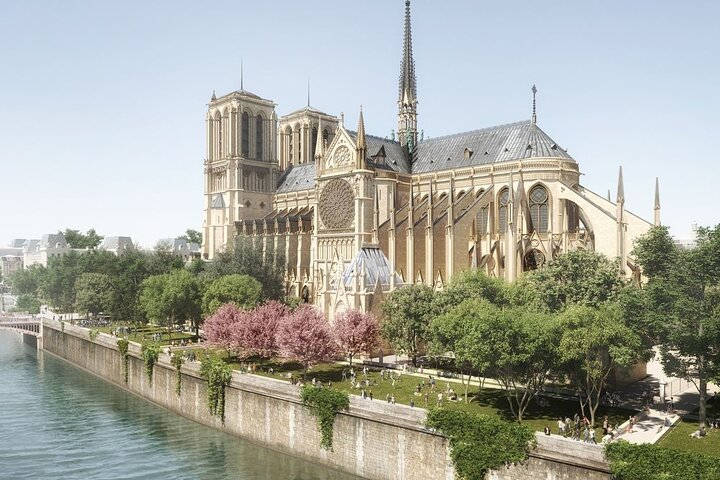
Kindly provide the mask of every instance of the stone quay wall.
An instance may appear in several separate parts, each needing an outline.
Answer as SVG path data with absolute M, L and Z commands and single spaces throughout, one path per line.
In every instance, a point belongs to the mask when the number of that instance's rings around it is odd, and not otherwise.
M 154 368 L 152 385 L 148 379 L 138 343 L 129 343 L 128 382 L 124 381 L 123 360 L 118 350 L 116 337 L 101 333 L 91 342 L 88 329 L 44 319 L 41 332 L 40 348 L 116 385 L 194 421 L 246 439 L 258 444 L 373 480 L 452 480 L 456 476 L 449 455 L 449 446 L 446 437 L 424 428 L 425 410 L 401 405 L 390 405 L 385 402 L 364 400 L 357 396 L 350 395 L 350 410 L 337 415 L 334 427 L 334 450 L 330 452 L 320 448 L 320 435 L 316 419 L 307 407 L 301 404 L 298 387 L 280 380 L 233 372 L 232 380 L 225 392 L 225 422 L 210 414 L 206 402 L 207 383 L 199 376 L 200 362 L 186 362 L 181 369 L 181 394 L 176 394 L 176 372 L 167 354 L 162 352 Z M 525 464 L 492 472 L 490 478 L 494 480 L 538 479 L 555 480 L 575 479 L 606 480 L 610 478 L 608 466 L 602 457 L 602 449 L 554 436 L 538 436 L 539 445 Z

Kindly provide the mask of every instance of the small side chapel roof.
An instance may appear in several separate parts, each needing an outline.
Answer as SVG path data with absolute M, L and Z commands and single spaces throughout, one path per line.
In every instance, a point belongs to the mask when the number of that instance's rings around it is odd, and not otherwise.
M 343 283 L 347 286 L 351 285 L 353 281 L 353 275 L 357 272 L 358 275 L 364 272 L 365 278 L 365 284 L 368 288 L 372 288 L 379 280 L 380 284 L 385 286 L 390 285 L 392 275 L 395 275 L 395 285 L 399 287 L 403 284 L 401 277 L 397 274 L 391 271 L 389 261 L 380 248 L 372 247 L 363 247 L 356 255 L 343 273 Z
M 412 166 L 412 173 L 422 173 L 534 158 L 555 158 L 575 161 L 572 157 L 544 132 L 530 121 L 522 121 L 514 123 L 424 140 L 418 143 L 415 161 Z

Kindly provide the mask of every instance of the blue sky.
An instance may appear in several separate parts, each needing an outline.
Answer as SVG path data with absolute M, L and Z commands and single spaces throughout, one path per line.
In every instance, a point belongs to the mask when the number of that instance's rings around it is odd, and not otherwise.
M 305 106 L 308 79 L 312 106 L 333 114 L 345 113 L 346 124 L 354 126 L 361 103 L 368 132 L 385 137 L 394 128 L 404 6 L 403 0 L 327 1 L 94 1 L 90 0 L 1 2 L 0 11 L 0 196 L 4 220 L 0 225 L 0 244 L 16 237 L 34 237 L 68 227 L 84 230 L 94 228 L 103 235 L 129 235 L 148 248 L 159 239 L 201 227 L 205 108 L 214 89 L 220 95 L 239 88 L 242 57 L 245 89 L 276 102 L 279 116 Z M 720 120 L 720 41 L 717 26 L 720 3 L 711 1 L 452 1 L 415 0 L 412 5 L 414 51 L 418 81 L 419 123 L 426 136 L 438 136 L 530 118 L 532 84 L 538 84 L 538 124 L 580 163 L 585 187 L 615 197 L 618 166 L 623 165 L 627 209 L 651 221 L 655 176 L 660 177 L 662 219 L 678 237 L 689 236 L 691 222 L 707 225 L 719 224 L 715 191 L 720 174 L 714 141 Z

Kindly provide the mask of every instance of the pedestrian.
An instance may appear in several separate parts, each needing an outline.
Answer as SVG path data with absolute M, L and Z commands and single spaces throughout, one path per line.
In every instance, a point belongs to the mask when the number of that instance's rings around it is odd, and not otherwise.
M 396 402 L 394 394 L 392 395 L 391 395 L 390 399 L 390 403 L 394 405 L 395 405 Z
M 413 399 L 411 399 L 410 402 L 410 407 L 413 408 L 414 408 L 415 404 Z
M 546 436 L 550 436 L 551 432 L 550 431 L 550 427 L 546 425 L 544 428 L 544 433 Z
M 591 428 L 589 432 L 589 439 L 590 443 L 595 444 L 597 444 L 596 439 L 596 434 L 594 428 Z
M 370 388 L 369 393 L 369 398 L 372 402 L 373 398 L 373 392 Z
M 390 402 L 390 399 L 391 397 L 389 393 L 386 396 L 386 401 L 389 405 Z

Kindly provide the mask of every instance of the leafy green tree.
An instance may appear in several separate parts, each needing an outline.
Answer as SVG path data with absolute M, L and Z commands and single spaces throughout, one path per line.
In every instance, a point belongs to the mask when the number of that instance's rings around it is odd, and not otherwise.
M 506 285 L 501 279 L 488 277 L 482 270 L 476 269 L 468 269 L 453 277 L 444 289 L 435 295 L 435 304 L 438 312 L 444 312 L 458 305 L 468 298 L 485 299 L 494 305 L 504 305 L 507 303 L 506 294 Z
M 612 299 L 625 284 L 617 262 L 609 260 L 602 254 L 590 251 L 579 250 L 565 253 L 559 256 L 543 268 L 537 270 L 527 275 L 527 284 L 533 289 L 539 303 L 551 311 L 561 311 L 569 305 L 578 305 L 597 306 Z
M 26 294 L 22 294 L 17 297 L 15 305 L 15 310 L 22 312 L 27 312 L 31 314 L 36 314 L 40 313 L 40 302 L 36 298 L 31 295 Z
M 64 235 L 66 241 L 72 248 L 81 249 L 87 249 L 85 248 L 93 249 L 100 245 L 104 237 L 97 234 L 94 229 L 89 229 L 85 235 L 78 230 L 66 228 L 65 232 L 58 232 Z
M 422 284 L 413 284 L 393 291 L 383 304 L 382 308 L 384 319 L 381 325 L 381 332 L 385 339 L 389 341 L 396 350 L 411 357 L 413 365 L 417 365 L 417 356 L 421 348 L 428 339 L 428 329 L 434 314 L 434 292 L 429 286 Z
M 184 239 L 188 242 L 193 243 L 200 245 L 202 244 L 202 233 L 196 230 L 191 229 L 187 229 L 184 235 L 179 236 L 180 239 Z
M 45 300 L 48 304 L 60 309 L 61 311 L 68 312 L 72 311 L 75 303 L 75 283 L 78 277 L 82 272 L 80 264 L 80 259 L 81 255 L 74 251 L 71 251 L 67 254 L 62 256 L 49 259 L 47 268 L 41 278 L 39 287 L 40 293 L 40 297 Z
M 713 228 L 702 228 L 698 230 L 697 247 L 684 251 L 675 246 L 666 227 L 655 227 L 635 243 L 634 253 L 648 277 L 648 283 L 644 290 L 654 320 L 653 324 L 659 331 L 663 367 L 667 375 L 686 378 L 694 384 L 700 394 L 699 409 L 699 421 L 701 425 L 706 423 L 707 380 L 720 378 L 720 283 L 720 225 Z
M 234 274 L 221 277 L 209 282 L 204 291 L 202 298 L 202 311 L 204 316 L 212 315 L 221 305 L 228 303 L 233 303 L 240 308 L 245 309 L 250 309 L 258 305 L 262 299 L 262 285 L 255 279 L 247 275 Z
M 18 270 L 8 277 L 8 282 L 11 288 L 12 295 L 27 295 L 35 297 L 38 296 L 41 279 L 45 272 L 46 268 L 38 264 L 36 264 L 24 269 Z
M 435 355 L 441 355 L 451 354 L 454 359 L 455 365 L 459 372 L 464 391 L 464 397 L 466 404 L 468 400 L 468 391 L 473 371 L 477 371 L 479 375 L 485 375 L 490 365 L 492 347 L 486 341 L 476 341 L 476 332 L 478 328 L 478 317 L 488 310 L 494 314 L 497 309 L 486 300 L 476 299 L 469 299 L 432 320 L 429 328 L 430 352 Z
M 557 341 L 559 334 L 557 323 L 550 315 L 516 308 L 500 308 L 484 300 L 469 299 L 434 320 L 431 325 L 433 343 L 452 349 L 456 359 L 488 373 L 500 383 L 513 415 L 518 421 L 522 421 L 524 413 L 532 400 L 540 392 L 557 360 Z
M 601 307 L 579 306 L 569 307 L 560 317 L 560 335 L 559 348 L 560 370 L 580 392 L 580 404 L 582 412 L 587 405 L 589 411 L 591 424 L 595 425 L 595 414 L 609 377 L 612 371 L 618 368 L 629 367 L 640 361 L 648 361 L 652 356 L 652 352 L 643 341 L 639 333 L 630 328 L 623 322 L 621 309 L 614 305 L 606 305 Z
M 284 283 L 284 258 L 280 256 L 273 258 L 271 248 L 264 254 L 261 244 L 253 242 L 252 238 L 239 236 L 235 239 L 234 246 L 226 252 L 220 252 L 216 254 L 212 261 L 207 264 L 204 274 L 206 279 L 213 280 L 222 276 L 234 274 L 247 275 L 256 279 L 263 285 L 263 300 L 281 300 L 285 294 Z
M 75 283 L 75 309 L 79 312 L 85 312 L 89 315 L 97 316 L 101 312 L 106 312 L 111 308 L 114 297 L 114 289 L 113 284 L 109 275 L 101 273 L 81 273 Z
M 200 319 L 200 289 L 197 279 L 189 272 L 185 270 L 177 270 L 168 274 L 152 276 L 144 280 L 141 287 L 139 302 L 141 307 L 149 318 L 166 322 L 168 329 L 169 339 L 174 325 L 181 323 L 187 320 L 191 321 L 197 331 Z

